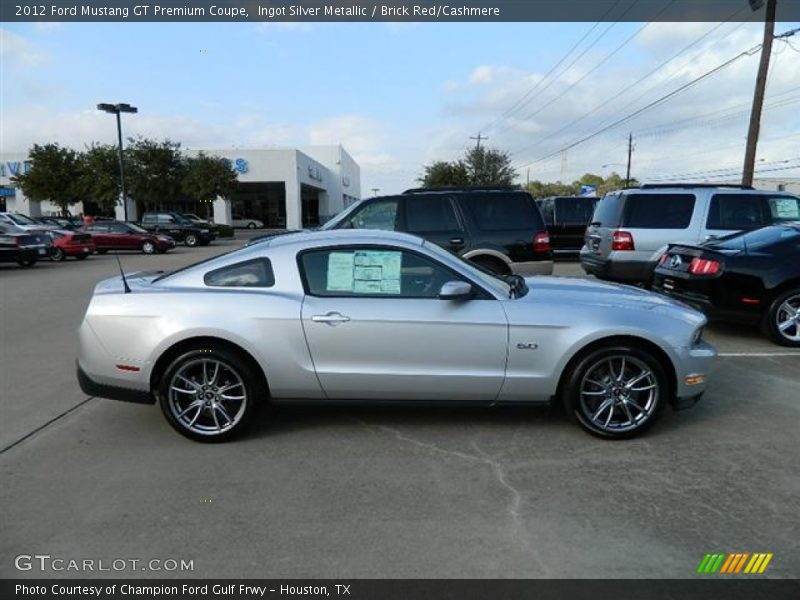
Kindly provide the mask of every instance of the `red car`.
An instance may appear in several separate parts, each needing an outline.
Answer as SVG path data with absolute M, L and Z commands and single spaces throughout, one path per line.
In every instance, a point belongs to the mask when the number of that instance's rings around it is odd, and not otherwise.
M 149 232 L 133 224 L 119 221 L 110 221 L 108 222 L 96 222 L 83 228 L 84 232 L 89 233 L 94 241 L 98 253 L 104 253 L 110 250 L 125 250 L 142 252 L 146 254 L 163 253 L 175 247 L 175 240 L 168 236 Z
M 52 238 L 53 243 L 50 256 L 51 260 L 58 261 L 62 261 L 67 257 L 74 257 L 77 259 L 84 259 L 88 256 L 96 251 L 96 246 L 90 234 L 79 231 L 57 230 L 52 230 L 47 232 Z

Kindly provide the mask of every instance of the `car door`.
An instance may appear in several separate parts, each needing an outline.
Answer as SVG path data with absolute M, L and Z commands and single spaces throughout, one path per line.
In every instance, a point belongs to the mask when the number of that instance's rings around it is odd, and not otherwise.
M 130 250 L 138 247 L 138 240 L 132 233 L 124 223 L 111 223 L 109 226 L 109 232 L 108 237 L 112 248 L 118 250 Z
M 92 238 L 95 243 L 98 250 L 114 249 L 113 243 L 113 239 L 109 234 L 109 228 L 108 224 L 96 223 L 85 228 L 86 231 L 92 235 Z
M 493 401 L 497 395 L 504 380 L 507 351 L 507 320 L 501 303 L 479 288 L 474 300 L 439 300 L 438 292 L 444 282 L 462 278 L 438 261 L 410 250 L 377 246 L 354 246 L 317 249 L 301 253 L 298 261 L 306 290 L 302 308 L 302 320 L 307 342 L 320 383 L 328 397 L 339 399 Z
M 427 194 L 423 195 L 409 195 L 402 199 L 402 205 L 403 219 L 400 223 L 400 228 L 407 232 L 424 238 L 456 254 L 460 254 L 469 244 L 468 235 L 456 212 L 451 196 L 443 194 Z

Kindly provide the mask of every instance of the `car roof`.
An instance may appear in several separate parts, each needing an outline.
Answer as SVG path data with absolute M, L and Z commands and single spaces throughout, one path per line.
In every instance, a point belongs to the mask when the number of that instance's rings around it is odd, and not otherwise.
M 338 243 L 351 241 L 355 243 L 385 243 L 398 242 L 422 246 L 423 239 L 413 235 L 400 232 L 379 230 L 359 229 L 331 229 L 333 230 L 309 231 L 301 231 L 278 236 L 265 241 L 264 244 L 272 248 L 296 244 L 317 243 L 324 241 L 329 241 Z

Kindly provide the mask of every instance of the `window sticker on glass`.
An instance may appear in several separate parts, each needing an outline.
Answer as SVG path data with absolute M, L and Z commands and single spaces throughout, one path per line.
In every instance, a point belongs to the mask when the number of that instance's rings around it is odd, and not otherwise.
M 327 291 L 337 291 L 367 294 L 390 294 L 399 295 L 401 291 L 400 281 L 401 259 L 401 252 L 360 250 L 353 252 L 331 252 L 328 259 L 327 286 Z
M 775 209 L 776 217 L 782 219 L 796 219 L 800 218 L 800 202 L 793 198 L 778 198 L 773 200 Z
M 354 253 L 349 252 L 331 252 L 328 257 L 327 280 L 326 287 L 327 291 L 340 291 L 353 292 Z

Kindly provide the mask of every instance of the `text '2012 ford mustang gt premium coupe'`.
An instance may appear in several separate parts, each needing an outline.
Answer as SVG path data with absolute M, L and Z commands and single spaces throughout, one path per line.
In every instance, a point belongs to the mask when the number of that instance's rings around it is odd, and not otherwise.
M 78 380 L 84 392 L 94 396 L 159 404 L 166 418 L 179 433 L 199 441 L 225 441 L 245 430 L 262 402 L 376 402 L 504 404 L 562 401 L 569 415 L 590 433 L 607 438 L 632 437 L 649 427 L 667 402 L 677 409 L 692 405 L 703 393 L 715 350 L 701 339 L 706 317 L 679 302 L 632 287 L 575 279 L 491 274 L 420 238 L 396 232 L 344 230 L 295 233 L 274 237 L 168 274 L 138 273 L 98 283 L 79 330 Z

